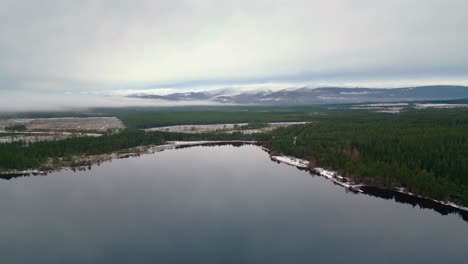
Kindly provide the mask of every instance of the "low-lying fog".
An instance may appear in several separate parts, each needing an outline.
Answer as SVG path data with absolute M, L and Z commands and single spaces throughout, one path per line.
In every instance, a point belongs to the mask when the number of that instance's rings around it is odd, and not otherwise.
M 0 94 L 0 112 L 44 111 L 53 111 L 70 110 L 83 109 L 97 107 L 117 107 L 140 106 L 164 107 L 168 106 L 199 105 L 213 105 L 213 102 L 203 101 L 177 102 L 164 100 L 131 98 L 119 95 L 104 95 L 82 94 L 52 94 L 22 93 Z

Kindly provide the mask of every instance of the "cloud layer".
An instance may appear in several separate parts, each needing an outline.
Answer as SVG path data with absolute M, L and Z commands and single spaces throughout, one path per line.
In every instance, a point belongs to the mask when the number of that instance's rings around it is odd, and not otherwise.
M 118 0 L 44 0 L 40 1 L 12 0 L 0 0 L 0 92 L 21 90 L 42 91 L 97 91 L 101 90 L 154 87 L 173 87 L 222 83 L 302 82 L 369 83 L 383 81 L 389 83 L 404 80 L 468 80 L 468 37 L 466 33 L 468 1 L 462 0 L 352 0 L 267 0 L 225 0 L 147 0 L 128 1 Z

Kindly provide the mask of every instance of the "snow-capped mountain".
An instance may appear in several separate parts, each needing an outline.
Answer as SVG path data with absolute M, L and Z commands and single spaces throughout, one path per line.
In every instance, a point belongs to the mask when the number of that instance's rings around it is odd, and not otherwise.
M 426 100 L 437 100 L 464 99 L 468 98 L 468 87 L 464 86 L 457 86 L 440 85 L 436 86 L 423 86 L 415 87 L 383 89 L 384 88 L 359 88 L 325 87 L 317 88 L 305 87 L 292 89 L 290 88 L 276 91 L 266 90 L 239 91 L 234 89 L 225 89 L 209 91 L 180 93 L 175 93 L 163 96 L 159 95 L 143 94 L 131 95 L 130 97 L 153 99 L 160 99 L 176 101 L 208 101 L 220 103 L 245 104 L 278 105 L 297 105 L 316 104 L 339 103 L 381 102 L 413 101 Z

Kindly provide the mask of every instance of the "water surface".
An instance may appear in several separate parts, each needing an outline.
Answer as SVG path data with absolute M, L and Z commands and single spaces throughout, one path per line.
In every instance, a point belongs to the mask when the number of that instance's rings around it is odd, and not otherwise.
M 465 263 L 468 258 L 468 224 L 457 214 L 443 215 L 432 210 L 366 195 L 351 193 L 325 179 L 287 165 L 272 162 L 266 153 L 256 146 L 219 146 L 215 147 L 197 147 L 166 151 L 134 158 L 115 160 L 94 167 L 89 171 L 61 171 L 44 176 L 26 177 L 0 181 L 0 263 L 345 263 Z

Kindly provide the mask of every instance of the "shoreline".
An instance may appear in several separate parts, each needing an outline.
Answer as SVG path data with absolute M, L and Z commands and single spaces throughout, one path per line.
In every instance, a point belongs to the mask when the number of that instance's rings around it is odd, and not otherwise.
M 302 170 L 306 170 L 316 175 L 324 177 L 329 180 L 336 184 L 348 189 L 354 192 L 364 193 L 365 192 L 360 188 L 363 187 L 375 188 L 385 190 L 407 195 L 414 197 L 431 201 L 437 203 L 441 205 L 468 212 L 468 207 L 463 206 L 450 201 L 448 202 L 435 199 L 429 197 L 416 194 L 408 191 L 402 187 L 393 189 L 384 188 L 361 183 L 354 183 L 345 177 L 339 176 L 336 171 L 326 170 L 319 167 L 312 168 L 308 167 L 309 161 L 289 156 L 276 156 L 270 155 L 271 159 L 277 162 L 286 164 L 297 168 Z M 265 151 L 270 152 L 267 148 L 262 147 Z
M 91 166 L 115 159 L 121 159 L 133 157 L 137 157 L 143 154 L 152 154 L 165 150 L 199 146 L 224 145 L 256 145 L 266 152 L 272 161 L 289 165 L 301 170 L 305 170 L 315 175 L 323 177 L 338 185 L 355 193 L 365 193 L 360 187 L 375 188 L 398 193 L 414 197 L 431 201 L 441 205 L 466 212 L 468 212 L 468 207 L 463 206 L 452 202 L 447 202 L 416 194 L 408 191 L 403 188 L 390 189 L 361 183 L 356 183 L 351 181 L 347 178 L 340 175 L 335 171 L 325 169 L 318 167 L 310 168 L 309 161 L 291 156 L 279 155 L 272 155 L 269 149 L 261 145 L 259 141 L 231 140 L 216 140 L 212 141 L 209 140 L 205 141 L 169 141 L 161 145 L 156 145 L 142 146 L 125 150 L 125 152 L 115 152 L 107 154 L 103 154 L 90 156 L 81 156 L 77 157 L 78 166 L 71 166 L 64 164 L 41 170 L 37 169 L 21 170 L 12 170 L 0 171 L 0 179 L 9 179 L 17 177 L 26 176 L 47 175 L 47 174 L 65 169 L 78 170 L 85 170 Z
M 161 151 L 180 148 L 196 146 L 223 145 L 258 145 L 259 141 L 227 140 L 212 141 L 206 140 L 208 141 L 169 141 L 161 145 L 146 145 L 109 153 L 95 155 L 81 156 L 74 156 L 74 160 L 72 162 L 78 165 L 73 165 L 64 163 L 60 164 L 50 164 L 50 159 L 48 164 L 43 164 L 43 168 L 22 170 L 8 170 L 0 171 L 0 179 L 8 179 L 16 177 L 27 176 L 46 175 L 50 173 L 66 169 L 78 170 L 82 170 L 97 164 L 115 159 L 121 159 L 140 156 L 146 154 L 153 154 Z

